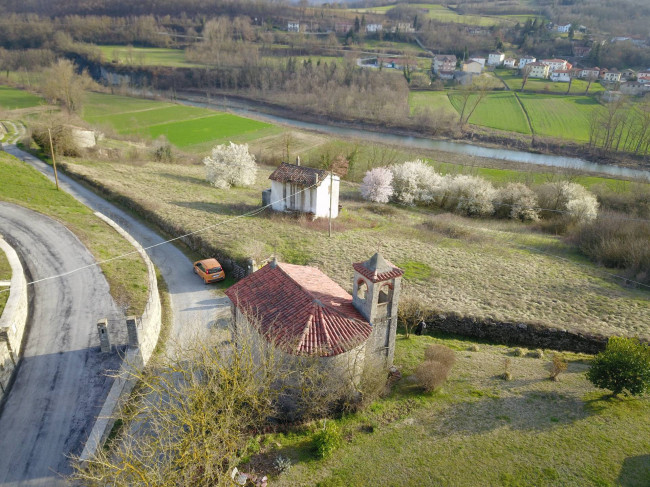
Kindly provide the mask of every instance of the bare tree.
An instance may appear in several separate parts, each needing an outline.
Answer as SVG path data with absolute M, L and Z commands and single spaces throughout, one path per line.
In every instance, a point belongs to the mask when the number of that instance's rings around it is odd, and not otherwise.
M 461 88 L 459 91 L 459 96 L 461 101 L 460 105 L 459 122 L 459 127 L 462 129 L 467 123 L 476 109 L 487 95 L 489 90 L 488 83 L 483 79 L 479 78 L 473 82 L 470 86 Z
M 587 95 L 589 91 L 591 85 L 594 81 L 598 79 L 598 75 L 590 71 L 588 77 L 587 75 L 587 79 L 588 83 L 585 91 L 585 95 Z
M 398 321 L 404 326 L 406 338 L 409 338 L 411 332 L 419 323 L 425 319 L 427 313 L 421 302 L 416 298 L 412 296 L 407 296 L 400 299 L 398 310 Z
M 522 70 L 522 85 L 520 89 L 521 92 L 523 92 L 531 72 L 532 72 L 532 68 L 533 67 L 528 64 L 526 64 Z
M 66 59 L 60 59 L 52 67 L 47 69 L 43 78 L 42 87 L 42 91 L 45 97 L 51 102 L 59 104 L 70 113 L 77 112 L 81 110 L 86 89 L 92 84 L 92 80 L 85 72 L 80 75 L 76 74 L 74 64 L 70 61 Z

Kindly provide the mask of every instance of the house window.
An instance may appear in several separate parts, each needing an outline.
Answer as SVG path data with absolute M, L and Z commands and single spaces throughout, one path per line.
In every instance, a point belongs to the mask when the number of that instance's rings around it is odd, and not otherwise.
M 368 287 L 366 282 L 362 279 L 360 279 L 357 284 L 357 290 L 356 297 L 360 300 L 365 300 L 368 292 Z

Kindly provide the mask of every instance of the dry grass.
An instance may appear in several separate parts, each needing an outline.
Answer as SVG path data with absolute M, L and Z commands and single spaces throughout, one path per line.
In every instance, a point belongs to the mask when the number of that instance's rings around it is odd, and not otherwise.
M 364 260 L 379 249 L 391 261 L 408 263 L 430 269 L 423 278 L 405 280 L 403 291 L 423 300 L 436 310 L 492 319 L 542 323 L 575 331 L 650 337 L 648 292 L 626 288 L 580 256 L 558 238 L 540 233 L 520 223 L 500 221 L 472 220 L 450 215 L 436 215 L 423 210 L 386 206 L 380 211 L 356 197 L 356 188 L 344 182 L 342 189 L 343 214 L 336 220 L 334 237 L 328 238 L 325 223 L 265 214 L 246 218 L 231 219 L 260 205 L 262 190 L 270 186 L 268 178 L 273 167 L 262 167 L 253 189 L 217 190 L 208 186 L 202 166 L 150 163 L 142 165 L 69 161 L 71 169 L 103 183 L 111 189 L 132 199 L 186 231 L 195 231 L 211 225 L 202 235 L 218 248 L 237 258 L 249 257 L 251 247 L 263 258 L 275 253 L 288 262 L 316 265 L 350 292 L 353 274 L 352 262 Z
M 12 275 L 11 268 L 9 264 L 8 260 L 4 252 L 0 251 L 0 281 L 10 280 Z M 0 316 L 1 316 L 9 296 L 8 288 L 0 286 Z

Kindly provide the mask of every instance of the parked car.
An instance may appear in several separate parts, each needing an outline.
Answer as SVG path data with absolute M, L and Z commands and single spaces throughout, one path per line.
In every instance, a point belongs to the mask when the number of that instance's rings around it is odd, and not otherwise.
M 225 279 L 225 273 L 220 263 L 215 258 L 210 258 L 194 262 L 193 268 L 194 272 L 200 276 L 204 280 L 205 284 L 221 281 Z

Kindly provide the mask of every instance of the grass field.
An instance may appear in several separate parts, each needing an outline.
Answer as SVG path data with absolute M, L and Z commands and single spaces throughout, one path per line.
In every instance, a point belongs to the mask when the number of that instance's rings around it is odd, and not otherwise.
M 259 439 L 261 453 L 253 457 L 250 466 L 240 467 L 245 471 L 256 468 L 266 475 L 274 471 L 267 467 L 279 455 L 292 460 L 293 468 L 269 480 L 275 485 L 335 487 L 384 485 L 389 486 L 549 486 L 644 486 L 650 476 L 650 399 L 607 399 L 586 380 L 584 373 L 588 369 L 589 357 L 565 353 L 569 366 L 558 382 L 548 380 L 549 353 L 545 358 L 514 357 L 510 348 L 482 344 L 477 352 L 468 351 L 471 342 L 422 336 L 409 339 L 397 336 L 395 363 L 403 375 L 388 397 L 372 404 L 367 410 L 334 420 L 343 433 L 343 445 L 325 460 L 314 460 L 311 437 L 319 425 L 311 424 L 290 433 L 269 435 Z M 423 357 L 424 348 L 431 343 L 441 343 L 455 350 L 457 360 L 447 383 L 440 392 L 423 394 L 412 379 L 413 368 Z M 499 378 L 506 356 L 511 359 L 513 380 L 506 382 Z
M 12 273 L 10 265 L 4 252 L 0 250 L 0 281 L 8 281 L 11 279 Z M 0 316 L 1 316 L 9 296 L 8 287 L 4 287 L 0 286 Z
M 118 133 L 126 135 L 134 133 L 152 139 L 164 136 L 177 147 L 193 151 L 201 151 L 209 149 L 212 145 L 229 141 L 238 142 L 245 142 L 281 132 L 281 129 L 270 124 L 225 113 L 206 109 L 156 101 L 95 93 L 91 93 L 85 105 L 84 118 L 89 122 L 97 125 L 110 127 Z
M 469 123 L 499 130 L 510 131 L 526 134 L 531 134 L 528 122 L 525 115 L 514 94 L 515 93 L 507 92 L 494 92 L 490 93 L 483 99 L 469 119 Z M 449 97 L 456 110 L 460 113 L 462 105 L 462 100 L 460 96 L 452 92 L 449 92 Z M 471 106 L 472 99 L 468 102 Z
M 555 137 L 574 140 L 584 142 L 589 140 L 589 122 L 595 111 L 601 108 L 598 102 L 592 97 L 579 96 L 561 97 L 550 95 L 522 94 L 518 96 L 529 115 L 533 129 L 536 135 Z
M 133 247 L 108 225 L 94 215 L 92 211 L 63 191 L 57 191 L 54 185 L 40 173 L 23 162 L 3 152 L 0 156 L 0 200 L 20 205 L 49 216 L 63 223 L 82 241 L 98 261 L 133 252 Z M 142 315 L 148 295 L 148 282 L 147 271 L 144 263 L 137 253 L 124 258 L 105 263 L 100 266 L 110 286 L 110 292 L 117 303 L 129 305 L 127 314 Z
M 101 50 L 103 57 L 106 62 L 110 62 L 135 66 L 155 66 L 178 67 L 201 67 L 201 64 L 193 63 L 186 61 L 184 51 L 180 49 L 134 47 L 115 45 L 102 45 L 97 47 Z
M 442 111 L 442 113 L 448 114 L 457 117 L 458 115 L 448 96 L 446 91 L 424 91 L 422 92 L 410 92 L 409 97 L 409 105 L 411 109 L 411 113 L 416 113 L 418 109 L 429 108 L 435 112 Z
M 440 4 L 433 4 L 419 3 L 410 5 L 414 7 L 427 12 L 421 17 L 441 22 L 466 24 L 486 27 L 498 25 L 506 23 L 515 23 L 516 21 L 507 17 L 471 15 L 462 15 Z M 384 14 L 396 5 L 388 5 L 388 6 L 365 8 L 356 8 L 352 10 L 353 12 L 364 13 Z
M 28 108 L 38 106 L 44 103 L 43 99 L 26 91 L 4 86 L 0 86 L 0 108 L 12 110 L 15 109 Z
M 366 259 L 380 246 L 386 257 L 394 261 L 419 263 L 433 270 L 429 277 L 405 282 L 405 291 L 425 300 L 442 312 L 456 311 L 463 315 L 548 324 L 574 330 L 650 337 L 648 293 L 625 288 L 577 253 L 575 248 L 554 236 L 540 233 L 524 225 L 512 222 L 467 219 L 415 209 L 369 205 L 360 199 L 357 185 L 345 183 L 341 195 L 342 215 L 334 221 L 334 238 L 327 238 L 327 221 L 310 222 L 276 214 L 263 214 L 218 226 L 218 231 L 205 232 L 202 236 L 214 246 L 236 258 L 254 257 L 260 261 L 275 253 L 287 262 L 316 265 L 347 289 L 351 288 L 352 272 L 351 262 Z M 259 207 L 261 191 L 269 187 L 268 176 L 273 168 L 264 167 L 258 172 L 257 183 L 250 189 L 218 190 L 207 185 L 203 166 L 150 163 L 143 165 L 68 160 L 70 169 L 102 183 L 114 191 L 134 200 L 184 231 L 189 232 Z M 357 167 L 364 168 L 367 163 L 361 156 Z
M 529 78 L 525 86 L 525 91 L 543 92 L 561 94 L 566 94 L 568 87 L 568 83 L 562 82 L 555 82 L 548 80 Z M 500 69 L 496 71 L 500 78 L 504 80 L 510 89 L 520 91 L 522 83 L 522 78 L 518 70 L 514 70 Z M 587 81 L 575 79 L 571 85 L 570 95 L 584 95 L 588 85 Z M 594 81 L 589 88 L 588 95 L 591 95 L 603 92 L 606 89 L 599 83 Z

